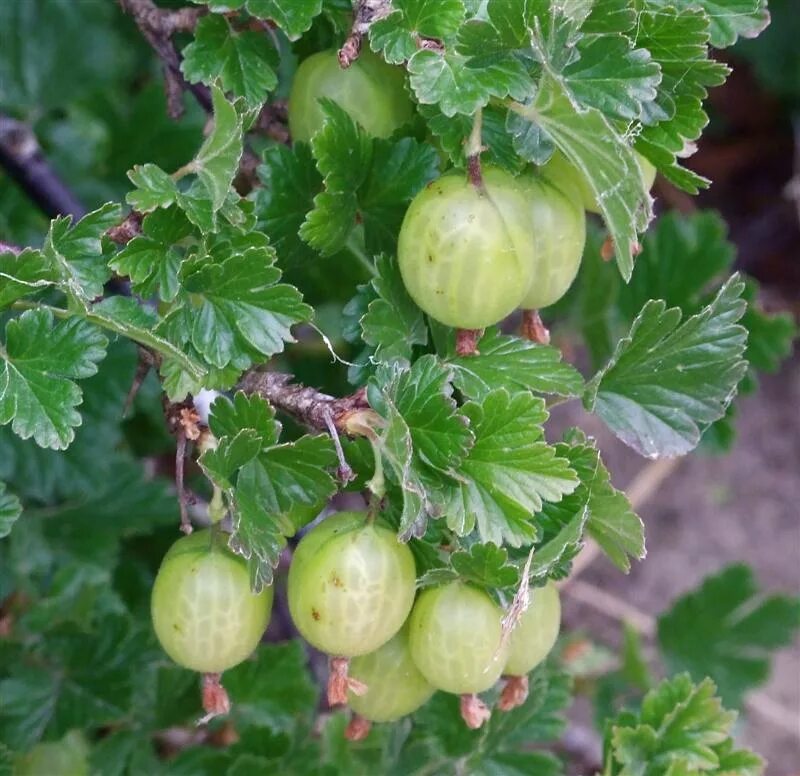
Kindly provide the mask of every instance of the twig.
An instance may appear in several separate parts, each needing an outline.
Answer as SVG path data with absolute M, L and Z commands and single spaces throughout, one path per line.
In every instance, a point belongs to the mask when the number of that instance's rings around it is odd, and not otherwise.
M 348 424 L 348 420 L 357 413 L 371 412 L 364 391 L 360 390 L 348 396 L 336 398 L 320 392 L 316 389 L 292 383 L 292 375 L 276 372 L 252 371 L 245 374 L 237 388 L 248 394 L 258 394 L 265 398 L 272 406 L 290 415 L 300 423 L 313 429 L 327 431 L 331 419 L 336 430 L 341 433 L 353 434 L 353 427 Z
M 72 215 L 76 220 L 86 214 L 86 209 L 44 158 L 36 138 L 30 128 L 25 124 L 0 113 L 0 164 L 13 179 L 48 217 L 54 217 L 60 215 Z
M 390 0 L 354 0 L 354 19 L 351 31 L 338 53 L 339 64 L 343 68 L 348 68 L 358 57 L 361 50 L 363 37 L 368 31 L 371 24 L 392 12 L 392 6 Z
M 152 0 L 118 0 L 123 11 L 131 15 L 144 37 L 162 61 L 164 74 L 168 113 L 173 120 L 179 118 L 183 112 L 181 97 L 183 91 L 189 90 L 207 113 L 212 113 L 212 101 L 208 88 L 201 84 L 189 84 L 184 78 L 180 68 L 181 58 L 170 38 L 175 32 L 192 30 L 204 9 L 187 7 L 177 10 L 160 9 Z

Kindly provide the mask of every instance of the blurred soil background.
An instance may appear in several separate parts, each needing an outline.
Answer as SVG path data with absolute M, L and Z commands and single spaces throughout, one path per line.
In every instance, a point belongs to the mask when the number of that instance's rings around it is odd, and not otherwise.
M 674 599 L 696 587 L 705 577 L 736 561 L 750 564 L 763 591 L 800 593 L 800 355 L 798 347 L 778 374 L 763 377 L 758 392 L 739 401 L 736 442 L 730 455 L 718 457 L 696 453 L 673 466 L 650 471 L 647 501 L 638 510 L 646 524 L 648 556 L 625 577 L 601 557 L 581 572 L 577 589 L 566 586 L 563 597 L 567 628 L 582 630 L 606 645 L 618 646 L 622 636 L 621 617 L 630 606 L 629 623 L 641 612 L 646 620 L 668 609 Z M 734 71 L 725 86 L 712 91 L 709 104 L 711 124 L 687 166 L 715 181 L 709 189 L 693 199 L 657 182 L 655 193 L 658 209 L 674 208 L 686 212 L 699 208 L 714 208 L 723 214 L 738 252 L 737 266 L 762 282 L 761 304 L 764 309 L 790 311 L 800 319 L 800 24 L 800 4 L 795 0 L 770 0 L 774 24 L 756 41 L 741 41 L 729 54 Z M 797 776 L 800 772 L 800 645 L 777 653 L 770 679 L 748 703 L 739 724 L 741 742 L 750 745 L 769 760 L 767 776 Z M 578 424 L 597 438 L 616 486 L 627 489 L 647 464 L 578 407 L 567 405 L 553 409 L 554 420 L 563 427 Z M 585 774 L 600 745 L 591 733 L 591 714 L 587 704 L 578 703 L 573 710 L 574 729 L 568 745 L 584 753 L 585 763 L 576 765 L 573 774 Z

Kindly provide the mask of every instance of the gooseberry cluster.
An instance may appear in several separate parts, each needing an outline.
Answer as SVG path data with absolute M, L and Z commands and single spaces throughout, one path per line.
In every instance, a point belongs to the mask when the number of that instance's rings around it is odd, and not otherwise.
M 417 572 L 413 555 L 392 530 L 366 512 L 342 512 L 325 519 L 309 531 L 298 544 L 289 570 L 287 593 L 290 614 L 299 633 L 313 647 L 331 656 L 328 700 L 333 705 L 348 704 L 355 714 L 347 735 L 355 740 L 367 734 L 370 723 L 394 721 L 420 708 L 437 690 L 460 695 L 462 715 L 469 726 L 478 728 L 490 713 L 477 694 L 490 689 L 503 676 L 508 677 L 497 706 L 506 711 L 523 702 L 527 694 L 527 674 L 546 657 L 557 639 L 560 623 L 559 595 L 552 584 L 530 590 L 530 603 L 509 633 L 503 626 L 504 610 L 483 590 L 459 579 L 417 592 Z M 269 622 L 273 596 L 272 587 L 252 593 L 245 561 L 228 548 L 225 534 L 215 527 L 179 539 L 165 555 L 152 592 L 152 619 L 157 638 L 168 655 L 179 665 L 215 677 L 246 659 L 255 650 Z
M 532 166 L 517 177 L 498 168 L 484 166 L 477 178 L 456 170 L 445 173 L 417 195 L 407 211 L 399 236 L 398 260 L 405 287 L 418 306 L 435 320 L 458 329 L 479 330 L 498 322 L 518 308 L 530 312 L 552 305 L 567 292 L 578 272 L 586 240 L 586 212 L 600 213 L 598 203 L 585 177 L 558 151 L 547 164 L 539 168 Z M 324 99 L 335 101 L 372 136 L 385 137 L 413 119 L 413 105 L 404 88 L 404 73 L 366 50 L 347 70 L 341 67 L 334 49 L 310 55 L 298 68 L 289 97 L 289 128 L 294 141 L 309 142 L 325 123 Z M 636 154 L 644 186 L 649 190 L 655 177 L 655 167 Z

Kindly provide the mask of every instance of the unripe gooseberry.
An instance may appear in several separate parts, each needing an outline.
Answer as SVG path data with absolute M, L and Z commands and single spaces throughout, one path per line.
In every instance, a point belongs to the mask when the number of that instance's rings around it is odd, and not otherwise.
M 449 173 L 432 182 L 415 197 L 408 209 L 401 227 L 398 243 L 398 261 L 404 283 L 410 295 L 421 309 L 442 324 L 463 329 L 480 329 L 498 322 L 518 307 L 530 286 L 534 267 L 534 258 L 529 198 L 523 184 L 510 174 L 500 169 L 484 166 L 482 172 L 483 186 L 476 186 L 461 173 Z
M 13 776 L 89 776 L 89 760 L 90 748 L 82 732 L 78 730 L 72 730 L 59 740 L 38 743 L 27 753 L 19 756 L 14 765 Z
M 388 528 L 367 520 L 366 513 L 344 512 L 328 518 L 309 532 L 298 545 L 289 571 L 287 593 L 291 616 L 302 636 L 316 648 L 330 655 L 352 657 L 372 652 L 388 641 L 402 626 L 412 606 L 415 593 L 416 570 L 412 553 L 406 545 L 399 542 L 396 533 Z
M 151 597 L 151 616 L 156 636 L 166 653 L 179 665 L 201 673 L 220 673 L 233 667 L 248 657 L 257 646 L 269 622 L 273 597 L 273 587 L 265 587 L 260 593 L 252 593 L 246 561 L 227 548 L 225 535 L 213 529 L 197 531 L 175 542 L 165 556 L 157 574 Z
M 553 181 L 555 185 L 561 187 L 574 186 L 578 192 L 585 211 L 600 215 L 601 211 L 594 193 L 586 178 L 580 170 L 571 164 L 563 154 L 556 151 L 541 171 L 543 175 Z M 633 152 L 642 178 L 644 189 L 649 192 L 652 187 L 656 176 L 656 168 L 644 157 L 637 152 Z
M 507 661 L 508 644 L 503 642 L 501 621 L 503 613 L 487 594 L 459 581 L 423 591 L 416 602 L 409 621 L 409 643 L 412 659 L 424 677 L 437 689 L 456 694 L 470 694 L 483 692 L 493 686 L 500 676 Z
M 387 722 L 396 720 L 413 712 L 425 703 L 435 691 L 416 666 L 411 657 L 408 642 L 408 626 L 406 625 L 386 643 L 373 652 L 351 659 L 348 676 L 366 686 L 366 692 L 360 695 L 350 691 L 348 697 L 349 706 L 360 716 L 372 722 Z
M 510 676 L 524 676 L 545 659 L 554 646 L 560 629 L 561 613 L 560 600 L 558 590 L 551 581 L 544 586 L 530 590 L 531 602 L 523 613 L 518 623 L 511 632 L 508 657 L 503 674 Z
M 291 87 L 288 104 L 289 131 L 294 141 L 309 142 L 324 124 L 325 114 L 319 100 L 324 97 L 333 100 L 370 134 L 376 137 L 387 137 L 413 117 L 413 105 L 404 87 L 404 73 L 402 69 L 388 64 L 368 50 L 363 50 L 358 59 L 347 69 L 340 68 L 336 50 L 327 50 L 313 54 L 302 62 L 298 68 Z
M 520 178 L 526 188 L 529 198 L 532 222 L 534 264 L 531 283 L 527 293 L 520 304 L 520 308 L 534 310 L 546 307 L 558 301 L 567 291 L 576 277 L 584 250 L 586 237 L 586 217 L 577 192 L 577 188 L 566 183 L 562 189 L 542 176 L 527 175 Z

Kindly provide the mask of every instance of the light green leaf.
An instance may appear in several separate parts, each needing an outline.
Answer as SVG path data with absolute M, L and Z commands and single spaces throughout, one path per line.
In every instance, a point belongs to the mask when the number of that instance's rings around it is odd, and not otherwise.
M 470 427 L 475 436 L 475 443 L 457 473 L 464 480 L 454 486 L 445 511 L 448 526 L 460 535 L 467 535 L 476 525 L 481 541 L 515 546 L 532 543 L 538 534 L 534 514 L 543 508 L 543 501 L 557 501 L 577 488 L 578 478 L 565 459 L 557 457 L 555 449 L 544 441 L 541 424 L 548 418 L 543 401 L 526 392 L 510 394 L 505 389 L 497 389 L 485 395 L 480 402 L 470 401 L 461 408 L 470 421 Z
M 561 361 L 561 353 L 557 348 L 534 343 L 526 339 L 501 334 L 497 328 L 490 328 L 477 343 L 479 355 L 464 357 L 455 357 L 449 349 L 448 361 L 454 368 L 454 383 L 466 396 L 478 400 L 489 392 L 500 387 L 516 388 L 548 394 L 575 396 L 580 394 L 583 383 L 580 373 L 570 365 Z
M 681 455 L 696 447 L 705 428 L 723 415 L 747 369 L 747 364 L 743 359 L 747 335 L 746 329 L 737 324 L 746 309 L 741 296 L 745 285 L 735 275 L 721 289 L 710 305 L 682 323 L 680 308 L 667 308 L 663 301 L 649 301 L 635 320 L 628 336 L 620 341 L 609 363 L 590 381 L 584 399 L 585 406 L 599 415 L 620 439 L 641 454 L 651 458 Z
M 322 10 L 323 0 L 247 0 L 247 9 L 252 15 L 262 19 L 274 21 L 286 34 L 290 40 L 295 40 L 310 28 L 313 20 Z
M 532 105 L 525 109 L 525 114 L 544 129 L 559 149 L 585 178 L 595 196 L 615 247 L 617 264 L 624 279 L 629 280 L 633 269 L 633 250 L 638 242 L 638 231 L 644 230 L 652 217 L 652 202 L 644 186 L 633 151 L 601 112 L 594 108 L 581 108 L 575 104 L 564 86 L 554 78 L 545 77 L 541 82 L 539 91 Z
M 82 419 L 76 408 L 81 403 L 82 393 L 75 380 L 87 378 L 97 372 L 97 365 L 105 356 L 107 340 L 97 328 L 74 317 L 54 324 L 52 312 L 41 309 L 28 311 L 7 323 L 5 347 L 0 346 L 0 425 L 11 423 L 13 431 L 23 439 L 33 438 L 39 446 L 64 450 L 74 438 L 74 428 L 80 425 Z
M 156 209 L 168 207 L 175 202 L 178 192 L 176 184 L 168 174 L 155 164 L 149 163 L 142 165 L 137 165 L 126 174 L 136 188 L 126 195 L 126 201 L 136 210 L 143 213 L 147 213 Z

